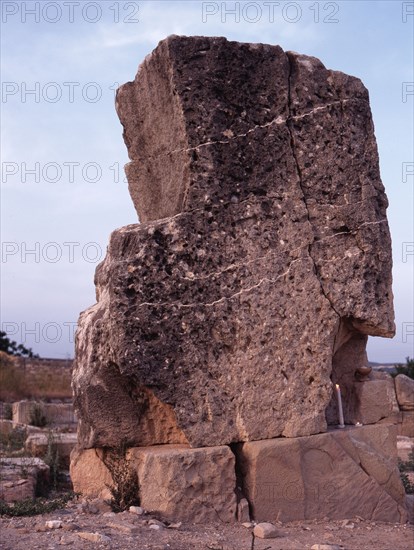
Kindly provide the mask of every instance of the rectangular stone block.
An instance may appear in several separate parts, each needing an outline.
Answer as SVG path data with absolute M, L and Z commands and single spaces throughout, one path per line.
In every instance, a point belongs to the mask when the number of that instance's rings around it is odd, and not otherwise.
M 290 439 L 275 439 L 245 443 L 238 446 L 237 455 L 243 479 L 243 490 L 251 505 L 255 521 L 289 521 L 309 519 L 342 519 L 360 516 L 366 519 L 391 522 L 406 521 L 405 495 L 397 466 L 396 443 L 396 426 L 383 424 L 376 426 L 367 426 L 333 430 L 327 433 Z
M 25 400 L 13 403 L 12 408 L 12 414 L 13 422 L 16 423 L 26 424 L 30 424 L 31 420 L 32 402 Z
M 101 449 L 93 449 L 81 450 L 76 447 L 71 451 L 70 464 L 70 475 L 73 486 L 75 492 L 81 493 L 84 497 L 107 499 L 111 499 L 111 493 L 108 487 L 112 484 L 112 478 L 110 473 L 104 462 L 104 451 Z
M 34 456 L 38 456 L 42 457 L 47 454 L 49 447 L 55 448 L 58 453 L 59 461 L 60 465 L 65 467 L 69 466 L 69 460 L 72 449 L 74 448 L 77 442 L 77 437 L 76 433 L 52 433 L 48 434 L 42 433 L 35 433 L 28 436 L 25 443 L 25 448 Z
M 362 382 L 356 383 L 354 388 L 354 392 L 356 399 L 356 406 L 349 418 L 352 423 L 359 422 L 363 424 L 374 424 L 382 419 L 392 417 L 394 414 L 399 412 L 399 410 L 396 398 L 393 379 L 388 374 L 387 378 L 381 379 L 375 379 Z
M 414 437 L 414 411 L 402 411 L 402 421 L 398 428 L 398 435 L 410 437 Z
M 76 424 L 77 420 L 72 403 L 49 403 L 24 400 L 13 403 L 12 412 L 13 410 L 13 422 L 30 425 L 33 421 L 33 417 L 37 407 L 43 415 L 47 425 L 65 425 Z
M 126 458 L 130 468 L 137 472 L 140 489 L 140 504 L 145 510 L 158 514 L 167 519 L 195 522 L 233 522 L 236 518 L 236 494 L 235 457 L 228 446 L 220 446 L 192 449 L 185 445 L 161 445 L 152 447 L 132 448 L 127 451 Z M 111 498 L 108 486 L 113 484 L 108 462 L 102 449 L 91 449 L 83 451 L 76 449 L 72 452 L 71 463 L 71 476 L 75 491 L 90 497 Z
M 164 517 L 186 521 L 203 522 L 215 521 L 230 522 L 235 521 L 236 507 L 235 489 L 236 485 L 235 468 L 235 457 L 228 446 L 220 446 L 191 449 L 182 445 L 164 445 L 144 448 L 132 448 L 129 452 L 130 461 L 136 464 L 140 486 L 141 504 L 146 510 L 159 513 Z

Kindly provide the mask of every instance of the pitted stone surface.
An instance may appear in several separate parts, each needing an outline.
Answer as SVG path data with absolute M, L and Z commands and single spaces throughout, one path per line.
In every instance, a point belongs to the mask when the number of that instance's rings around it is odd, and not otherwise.
M 80 315 L 73 383 L 79 419 L 79 443 L 81 447 L 174 443 L 210 446 L 282 436 L 292 437 L 326 431 L 327 422 L 336 421 L 331 382 L 342 379 L 344 400 L 352 400 L 355 368 L 366 363 L 366 335 L 392 336 L 394 332 L 391 284 L 391 249 L 386 214 L 387 201 L 379 174 L 377 153 L 367 91 L 357 78 L 328 70 L 317 59 L 285 52 L 278 46 L 229 42 L 225 38 L 169 37 L 142 63 L 135 80 L 119 88 L 116 102 L 131 162 L 127 167 L 130 192 L 142 223 L 117 229 L 111 236 L 107 256 L 96 272 L 97 304 Z

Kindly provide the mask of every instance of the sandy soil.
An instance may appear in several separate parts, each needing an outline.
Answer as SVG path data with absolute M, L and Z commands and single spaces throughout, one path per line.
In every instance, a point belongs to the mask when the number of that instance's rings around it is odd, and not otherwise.
M 78 549 L 100 548 L 122 550 L 139 550 L 144 549 L 161 550 L 298 550 L 310 548 L 315 544 L 332 544 L 332 550 L 339 547 L 345 550 L 414 550 L 414 526 L 407 524 L 390 524 L 366 521 L 359 518 L 341 521 L 314 521 L 276 524 L 279 536 L 274 539 L 252 539 L 252 529 L 238 524 L 197 525 L 183 524 L 177 528 L 161 528 L 155 531 L 150 526 L 151 515 L 137 516 L 128 512 L 117 514 L 110 512 L 101 512 L 96 514 L 84 513 L 78 502 L 74 501 L 68 504 L 66 509 L 56 511 L 47 515 L 21 518 L 10 518 L 4 517 L 0 519 L 0 550 L 51 550 L 65 546 Z M 80 537 L 80 532 L 97 533 L 110 538 L 104 542 L 91 542 Z M 51 520 L 61 520 L 61 527 L 46 530 L 45 523 Z

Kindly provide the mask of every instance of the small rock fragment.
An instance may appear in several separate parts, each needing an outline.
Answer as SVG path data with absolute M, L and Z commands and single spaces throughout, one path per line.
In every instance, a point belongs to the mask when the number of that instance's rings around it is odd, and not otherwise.
M 155 524 L 153 524 L 149 525 L 149 527 L 150 529 L 158 531 L 158 530 L 162 530 L 164 528 L 159 525 Z
M 166 525 L 162 522 L 156 519 L 150 519 L 148 522 L 149 525 L 157 525 L 162 528 L 166 527 L 164 526 Z
M 239 522 L 249 522 L 250 520 L 249 504 L 246 498 L 243 498 L 238 502 L 237 507 L 237 518 Z
M 182 522 L 178 522 L 176 523 L 172 523 L 167 526 L 169 530 L 170 529 L 178 529 L 182 526 Z
M 314 544 L 311 548 L 311 550 L 341 550 L 341 547 L 337 545 L 327 544 Z
M 46 521 L 45 525 L 47 529 L 58 529 L 62 527 L 62 521 L 58 520 L 48 520 L 50 521 Z
M 87 513 L 93 514 L 95 515 L 99 513 L 99 510 L 97 506 L 93 504 L 89 504 L 89 505 L 86 511 L 87 511 Z
M 62 525 L 62 529 L 65 531 L 75 531 L 79 529 L 79 527 L 77 524 L 71 523 L 67 523 Z
M 129 512 L 136 515 L 143 515 L 145 511 L 144 510 L 142 507 L 138 506 L 130 506 L 129 508 Z
M 74 543 L 74 541 L 66 536 L 62 536 L 59 542 L 60 545 L 70 545 Z
M 78 535 L 80 538 L 93 542 L 102 543 L 109 542 L 111 541 L 110 537 L 107 536 L 96 532 L 95 533 L 89 532 L 79 532 Z
M 108 525 L 111 528 L 115 529 L 124 533 L 134 535 L 138 533 L 139 532 L 139 528 L 131 524 L 125 523 L 110 522 Z
M 253 527 L 253 523 L 249 521 L 250 522 L 244 522 L 243 521 L 242 526 L 246 528 L 250 528 Z
M 272 524 L 268 522 L 264 522 L 257 524 L 254 528 L 253 532 L 256 537 L 264 539 L 275 538 L 278 536 L 278 532 L 275 526 Z

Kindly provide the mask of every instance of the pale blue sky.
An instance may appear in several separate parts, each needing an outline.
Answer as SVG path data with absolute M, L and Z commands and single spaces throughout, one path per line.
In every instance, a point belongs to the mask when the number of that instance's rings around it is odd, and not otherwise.
M 171 34 L 224 36 L 232 40 L 278 44 L 281 48 L 319 57 L 327 67 L 359 76 L 369 90 L 379 150 L 382 177 L 390 202 L 388 214 L 393 241 L 394 283 L 397 335 L 393 340 L 369 338 L 369 359 L 380 362 L 403 362 L 407 355 L 413 355 L 413 175 L 403 176 L 403 170 L 412 171 L 413 153 L 413 2 L 388 1 L 290 2 L 175 2 L 171 1 L 103 2 L 9 2 L 2 0 L 2 184 L 2 327 L 39 354 L 51 357 L 73 356 L 72 330 L 80 311 L 95 303 L 93 276 L 97 261 L 103 257 L 110 232 L 117 227 L 136 222 L 136 215 L 129 197 L 122 169 L 127 159 L 121 128 L 114 109 L 114 90 L 117 84 L 133 79 L 139 64 L 161 39 Z M 24 13 L 24 5 L 35 10 L 34 14 Z

